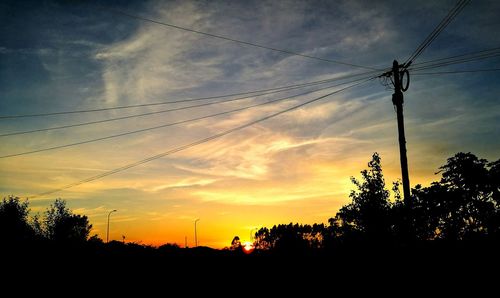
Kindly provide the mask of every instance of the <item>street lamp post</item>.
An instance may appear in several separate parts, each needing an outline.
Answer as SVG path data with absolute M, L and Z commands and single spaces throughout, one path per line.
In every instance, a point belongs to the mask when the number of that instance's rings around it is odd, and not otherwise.
M 108 213 L 107 228 L 107 232 L 106 243 L 110 242 L 109 241 L 109 227 L 110 217 L 111 213 L 118 211 L 116 210 L 117 209 L 113 210 Z
M 199 219 L 196 219 L 194 223 L 195 231 L 195 247 L 198 247 L 197 232 L 197 222 L 201 219 L 197 218 Z

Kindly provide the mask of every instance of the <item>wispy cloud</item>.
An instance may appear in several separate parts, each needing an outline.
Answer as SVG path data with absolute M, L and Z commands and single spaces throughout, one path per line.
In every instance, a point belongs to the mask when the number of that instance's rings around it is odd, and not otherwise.
M 204 186 L 213 183 L 218 180 L 214 179 L 204 179 L 188 178 L 175 182 L 175 183 L 160 185 L 152 188 L 151 191 L 155 192 L 161 190 L 163 190 L 171 188 L 183 188 L 200 186 Z
M 102 179 L 55 194 L 68 199 L 68 204 L 77 214 L 88 214 L 100 236 L 106 229 L 106 213 L 114 209 L 112 239 L 119 239 L 124 233 L 129 241 L 184 243 L 185 237 L 192 238 L 192 220 L 202 217 L 201 228 L 212 231 L 204 241 L 219 245 L 236 234 L 247 235 L 249 227 L 292 221 L 312 222 L 325 220 L 347 201 L 351 184 L 348 176 L 357 176 L 375 150 L 381 154 L 387 183 L 400 176 L 396 120 L 390 91 L 373 81 L 215 140 Z M 61 7 L 52 11 L 42 6 L 36 12 L 24 9 L 17 11 L 22 17 L 5 19 L 11 24 L 2 30 L 0 46 L 1 63 L 0 72 L 0 111 L 13 114 L 82 109 L 174 100 L 241 92 L 326 79 L 364 71 L 354 68 L 275 52 L 207 37 L 84 7 L 76 14 Z M 397 0 L 375 1 L 315 1 L 281 0 L 277 1 L 200 2 L 194 1 L 154 1 L 128 4 L 121 8 L 134 14 L 198 30 L 314 56 L 383 68 L 390 66 L 392 59 L 405 59 L 434 27 L 449 9 L 449 3 L 428 1 L 401 6 Z M 411 77 L 411 88 L 405 95 L 405 118 L 411 179 L 412 184 L 429 182 L 436 177 L 431 174 L 450 156 L 460 149 L 475 152 L 489 159 L 498 159 L 498 77 L 478 75 Z M 289 100 L 218 117 L 60 150 L 1 160 L 1 190 L 7 194 L 31 195 L 84 179 L 233 128 L 327 93 L 323 90 Z M 90 139 L 212 114 L 303 92 L 296 91 L 146 117 L 3 139 L 0 151 L 5 154 Z M 424 53 L 421 61 L 495 47 L 500 40 L 493 32 L 500 27 L 500 21 L 496 16 L 498 0 L 470 4 Z M 144 108 L 22 120 L 2 121 L 0 129 L 5 132 L 91 121 L 157 110 L 161 107 Z M 33 200 L 34 208 L 42 211 L 54 197 Z M 179 108 L 185 104 L 168 105 Z

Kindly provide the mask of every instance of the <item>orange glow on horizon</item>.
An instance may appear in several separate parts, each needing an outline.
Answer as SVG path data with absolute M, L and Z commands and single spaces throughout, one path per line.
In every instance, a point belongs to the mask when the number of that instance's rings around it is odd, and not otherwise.
M 248 241 L 243 244 L 243 251 L 245 254 L 249 254 L 253 252 L 254 251 L 254 247 L 253 243 L 252 243 Z

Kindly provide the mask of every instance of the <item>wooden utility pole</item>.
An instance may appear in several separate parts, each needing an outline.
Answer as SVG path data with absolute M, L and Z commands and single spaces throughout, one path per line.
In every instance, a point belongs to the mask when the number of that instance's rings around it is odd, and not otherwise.
M 403 108 L 403 96 L 402 83 L 401 84 L 402 77 L 400 72 L 399 67 L 398 61 L 394 60 L 393 65 L 392 73 L 393 73 L 395 92 L 392 96 L 393 103 L 396 108 L 398 128 L 399 141 L 400 155 L 400 160 L 402 173 L 402 177 L 404 200 L 405 205 L 409 207 L 411 203 L 410 192 L 410 186 L 408 168 L 407 155 L 405 135 L 404 127 Z

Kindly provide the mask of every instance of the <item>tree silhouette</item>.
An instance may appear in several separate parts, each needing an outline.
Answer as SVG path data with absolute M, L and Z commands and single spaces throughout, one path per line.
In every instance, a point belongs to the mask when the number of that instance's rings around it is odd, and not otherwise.
M 88 239 L 92 226 L 88 221 L 87 216 L 73 214 L 66 206 L 66 201 L 59 199 L 55 201 L 46 212 L 46 215 L 44 221 L 44 225 L 45 235 L 47 239 L 59 242 L 82 242 Z
M 492 162 L 488 164 L 489 168 L 489 180 L 488 182 L 490 186 L 492 194 L 492 199 L 495 203 L 497 207 L 500 206 L 500 158 L 498 161 Z
M 324 224 L 323 223 L 319 224 L 315 223 L 312 225 L 303 225 L 303 238 L 307 241 L 309 248 L 316 249 L 322 248 L 323 241 L 324 239 L 325 229 L 326 229 Z
M 256 249 L 259 250 L 268 250 L 273 248 L 273 244 L 271 238 L 269 229 L 267 227 L 263 227 L 258 230 L 255 234 L 254 243 Z
M 280 251 L 309 248 L 331 249 L 366 241 L 374 243 L 396 244 L 398 248 L 414 244 L 419 240 L 421 245 L 427 245 L 429 240 L 439 240 L 454 241 L 467 240 L 471 243 L 484 240 L 500 241 L 500 160 L 491 163 L 470 153 L 458 153 L 447 160 L 446 164 L 440 167 L 441 179 L 426 187 L 418 185 L 413 188 L 410 206 L 405 205 L 399 190 L 400 182 L 395 182 L 393 188 L 395 200 L 391 203 L 383 176 L 380 157 L 376 152 L 368 164 L 368 169 L 361 171 L 361 180 L 350 178 L 356 187 L 350 194 L 352 202 L 342 207 L 334 217 L 328 220 L 328 227 L 322 224 L 306 225 L 294 224 L 274 226 L 270 229 L 263 227 L 256 234 L 256 248 Z
M 456 155 L 448 159 L 446 164 L 440 167 L 442 177 L 439 182 L 433 182 L 430 187 L 423 188 L 418 184 L 413 190 L 414 207 L 412 213 L 415 220 L 415 230 L 419 239 L 429 239 L 460 240 L 480 238 L 493 238 L 498 237 L 499 221 L 498 195 L 499 189 L 498 169 L 499 161 L 488 164 L 487 160 L 478 158 L 472 153 L 457 153 Z
M 332 249 L 344 244 L 346 239 L 345 230 L 342 226 L 341 220 L 339 216 L 328 219 L 329 226 L 324 227 L 322 236 L 323 238 L 321 243 L 322 247 L 328 249 Z
M 463 247 L 476 254 L 496 251 L 500 242 L 500 160 L 489 162 L 470 153 L 457 153 L 438 169 L 442 177 L 427 187 L 417 185 L 412 189 L 411 204 L 405 205 L 399 190 L 400 182 L 393 183 L 394 201 L 390 201 L 383 176 L 380 155 L 374 153 L 367 169 L 361 171 L 361 179 L 350 178 L 356 188 L 349 195 L 351 202 L 342 207 L 335 216 L 328 220 L 328 225 L 321 223 L 312 225 L 295 223 L 275 225 L 271 228 L 262 227 L 256 232 L 254 245 L 257 250 L 267 250 L 271 252 L 256 255 L 304 254 L 328 251 L 356 253 L 368 246 L 370 252 L 377 253 L 390 247 L 394 253 L 412 251 L 430 248 L 427 252 L 440 255 L 442 247 L 451 253 L 453 249 Z M 158 248 L 137 243 L 125 243 L 114 241 L 105 246 L 97 236 L 89 237 L 92 226 L 85 215 L 75 215 L 67 208 L 64 200 L 58 199 L 48 208 L 41 219 L 37 216 L 30 218 L 29 202 L 10 195 L 0 202 L 0 240 L 16 244 L 8 248 L 13 252 L 21 252 L 23 248 L 29 248 L 31 253 L 35 251 L 56 254 L 64 252 L 77 253 L 92 253 L 88 256 L 152 256 L 167 255 L 179 257 L 195 255 L 217 255 L 216 251 L 208 248 L 180 249 L 177 245 L 167 244 Z M 222 255 L 244 255 L 240 239 L 236 235 L 231 242 L 231 253 Z M 67 251 L 68 247 L 77 249 Z
M 9 196 L 8 198 L 4 198 L 0 204 L 0 240 L 7 242 L 13 242 L 30 240 L 35 237 L 35 232 L 28 219 L 29 211 L 29 204 L 27 200 L 22 203 L 18 197 Z
M 281 251 L 301 251 L 307 248 L 308 246 L 307 240 L 305 239 L 303 226 L 296 224 L 291 223 L 287 225 L 281 225 L 275 226 L 270 230 L 270 235 L 273 235 L 274 241 L 274 248 Z
M 273 226 L 271 229 L 265 228 L 261 228 L 255 235 L 255 248 L 259 250 L 274 250 L 282 252 L 300 252 L 309 249 L 317 249 L 321 247 L 325 228 L 324 224 L 304 225 L 291 223 L 287 225 L 283 224 Z
M 231 246 L 230 249 L 233 250 L 237 250 L 241 249 L 241 242 L 239 236 L 235 236 L 231 242 Z
M 368 164 L 369 169 L 361 171 L 362 181 L 359 181 L 351 176 L 352 183 L 356 186 L 357 190 L 352 190 L 349 197 L 353 200 L 350 204 L 343 206 L 339 211 L 334 219 L 330 219 L 330 227 L 336 226 L 341 227 L 343 236 L 351 240 L 357 240 L 380 241 L 387 240 L 391 234 L 391 226 L 390 211 L 391 205 L 389 201 L 389 192 L 385 187 L 385 183 L 382 172 L 380 155 L 374 153 L 371 160 Z
M 495 240 L 500 241 L 500 158 L 498 161 L 492 162 L 488 164 L 489 170 L 489 179 L 488 183 L 491 194 L 491 200 L 495 207 L 495 211 L 488 220 L 487 225 L 488 232 L 490 237 Z

